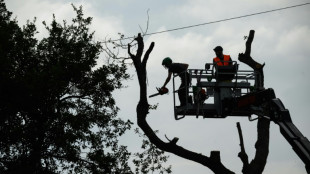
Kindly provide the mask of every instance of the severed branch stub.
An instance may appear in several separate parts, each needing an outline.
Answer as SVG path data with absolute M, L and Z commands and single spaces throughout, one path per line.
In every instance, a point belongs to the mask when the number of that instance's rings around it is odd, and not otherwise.
M 221 161 L 220 155 L 220 151 L 212 151 L 211 150 L 210 157 L 213 161 L 218 162 L 220 163 Z
M 247 170 L 249 166 L 248 156 L 246 152 L 245 151 L 243 139 L 242 130 L 239 122 L 237 122 L 237 127 L 239 135 L 240 142 L 240 146 L 241 150 L 238 155 L 238 156 L 241 160 L 243 163 L 243 167 L 242 172 L 245 173 L 246 173 Z
M 254 71 L 257 77 L 255 83 L 255 88 L 259 90 L 262 89 L 264 89 L 264 79 L 263 68 L 265 65 L 266 64 L 261 64 L 255 61 L 251 56 L 251 45 L 254 38 L 255 31 L 254 30 L 250 30 L 249 35 L 247 38 L 246 44 L 245 53 L 239 53 L 238 60 L 246 64 L 251 67 Z
M 178 142 L 179 138 L 177 137 L 175 137 L 171 140 L 165 135 L 166 138 L 170 143 L 175 144 Z
M 266 164 L 269 151 L 269 132 L 270 120 L 263 118 L 265 117 L 259 117 L 257 124 L 257 140 L 255 145 L 256 151 L 254 159 L 249 163 L 248 158 L 244 149 L 243 138 L 242 139 L 241 127 L 239 128 L 237 123 L 240 140 L 241 151 L 238 156 L 240 157 L 243 163 L 243 168 L 242 172 L 245 174 L 261 174 L 264 169 Z M 245 53 L 240 53 L 238 59 L 249 66 L 253 69 L 256 76 L 255 81 L 255 90 L 259 91 L 264 89 L 264 76 L 263 71 L 264 63 L 263 65 L 255 61 L 251 56 L 251 45 L 254 38 L 255 30 L 250 30 L 248 38 L 245 45 L 246 45 Z

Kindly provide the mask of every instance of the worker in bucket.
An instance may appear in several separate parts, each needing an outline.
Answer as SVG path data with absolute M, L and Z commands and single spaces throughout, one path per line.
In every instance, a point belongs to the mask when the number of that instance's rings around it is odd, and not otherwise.
M 227 66 L 232 65 L 232 60 L 230 56 L 231 55 L 224 55 L 223 52 L 223 48 L 220 46 L 218 46 L 213 49 L 216 55 L 215 59 L 214 57 L 213 59 L 213 63 L 218 65 L 219 66 Z
M 169 57 L 167 57 L 163 59 L 162 64 L 167 70 L 168 68 L 168 75 L 162 87 L 164 89 L 171 79 L 172 74 L 175 73 L 181 78 L 181 84 L 178 90 L 178 94 L 180 102 L 180 107 L 185 106 L 187 101 L 188 92 L 188 88 L 190 83 L 189 73 L 187 71 L 189 65 L 184 63 L 173 63 L 171 58 Z

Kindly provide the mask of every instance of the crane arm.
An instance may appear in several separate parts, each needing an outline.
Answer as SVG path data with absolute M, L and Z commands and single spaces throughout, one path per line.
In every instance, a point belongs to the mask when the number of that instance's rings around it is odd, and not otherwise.
M 305 137 L 303 135 L 293 123 L 291 119 L 289 111 L 286 109 L 280 99 L 276 98 L 271 100 L 272 107 L 271 120 L 275 122 L 275 123 L 279 125 L 281 133 L 290 144 L 295 152 L 304 163 L 306 168 L 307 172 L 310 173 L 310 144 L 309 140 Z
M 292 147 L 295 152 L 304 163 L 308 174 L 310 174 L 310 144 L 309 140 L 305 137 L 303 135 L 295 125 L 292 121 L 289 111 L 284 106 L 281 100 L 276 97 L 273 89 L 269 88 L 264 90 L 258 91 L 242 96 L 237 99 L 237 108 L 242 110 L 246 110 L 253 114 L 258 111 L 260 115 L 264 115 L 272 121 L 279 125 L 281 134 L 282 134 Z

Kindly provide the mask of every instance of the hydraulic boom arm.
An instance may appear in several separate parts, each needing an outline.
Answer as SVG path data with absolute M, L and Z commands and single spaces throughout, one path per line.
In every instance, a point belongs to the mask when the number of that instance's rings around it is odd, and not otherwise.
M 283 135 L 290 144 L 296 153 L 304 163 L 308 174 L 309 172 L 310 174 L 310 144 L 309 140 L 305 137 L 303 135 L 293 123 L 290 116 L 289 112 L 284 106 L 280 99 L 277 98 L 272 100 L 272 109 L 271 120 L 275 122 L 275 123 L 279 125 L 281 134 Z
M 189 72 L 190 76 L 197 79 L 197 84 L 193 88 L 192 93 L 194 97 L 194 104 L 190 101 L 185 107 L 175 107 L 175 119 L 178 120 L 183 118 L 186 116 L 197 116 L 201 115 L 205 118 L 224 118 L 228 116 L 246 116 L 250 118 L 252 114 L 263 116 L 268 118 L 272 121 L 279 125 L 281 134 L 282 134 L 292 147 L 295 152 L 304 163 L 308 174 L 310 174 L 310 141 L 305 137 L 303 135 L 293 123 L 289 111 L 284 106 L 280 99 L 276 98 L 275 91 L 271 88 L 266 89 L 262 87 L 260 88 L 251 85 L 250 80 L 255 80 L 255 84 L 258 78 L 256 73 L 250 71 L 238 70 L 238 65 L 226 67 L 218 67 L 211 64 L 206 64 L 205 70 L 190 69 Z M 214 99 L 214 102 L 204 103 L 204 100 L 199 100 L 199 94 L 196 89 L 205 89 L 207 95 Z M 174 93 L 178 92 L 173 88 Z M 198 70 L 201 73 L 198 75 Z

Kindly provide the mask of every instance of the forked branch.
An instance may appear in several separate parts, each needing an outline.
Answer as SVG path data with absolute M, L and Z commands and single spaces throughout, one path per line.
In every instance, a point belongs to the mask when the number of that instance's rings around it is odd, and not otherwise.
M 167 142 L 162 141 L 155 133 L 153 129 L 149 125 L 146 120 L 146 117 L 149 112 L 149 105 L 147 99 L 146 73 L 146 64 L 150 54 L 154 47 L 154 43 L 152 43 L 144 56 L 143 61 L 142 61 L 142 55 L 144 47 L 143 39 L 140 33 L 138 37 L 134 39 L 137 41 L 138 45 L 137 53 L 135 54 L 131 53 L 129 46 L 128 53 L 131 57 L 134 63 L 138 78 L 140 87 L 140 98 L 139 102 L 137 106 L 137 119 L 138 125 L 153 144 L 158 148 L 164 151 L 169 152 L 186 159 L 194 161 L 203 165 L 211 169 L 214 173 L 219 174 L 230 174 L 234 173 L 229 170 L 221 163 L 220 158 L 220 152 L 211 152 L 210 157 L 194 152 L 188 150 L 182 147 L 177 145 L 177 139 Z

